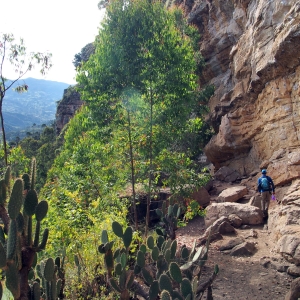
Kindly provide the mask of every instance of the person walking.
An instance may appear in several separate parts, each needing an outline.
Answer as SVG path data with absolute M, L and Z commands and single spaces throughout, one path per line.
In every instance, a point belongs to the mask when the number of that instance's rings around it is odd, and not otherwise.
M 257 185 L 259 193 L 260 191 L 261 197 L 261 208 L 263 212 L 264 217 L 267 217 L 268 215 L 268 209 L 270 201 L 271 195 L 272 193 L 274 196 L 275 192 L 275 187 L 273 181 L 270 177 L 266 175 L 268 170 L 264 169 L 261 171 L 262 175 L 258 180 Z

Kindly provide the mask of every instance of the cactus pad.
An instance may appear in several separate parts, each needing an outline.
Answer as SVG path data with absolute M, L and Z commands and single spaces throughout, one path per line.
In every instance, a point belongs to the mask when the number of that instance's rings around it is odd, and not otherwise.
M 171 259 L 174 259 L 176 254 L 177 246 L 177 240 L 173 240 L 173 241 L 170 248 L 171 254 Z
M 146 254 L 147 250 L 147 248 L 145 244 L 142 244 L 139 249 L 141 251 L 145 254 Z
M 51 281 L 53 279 L 55 268 L 54 260 L 52 258 L 48 258 L 45 264 L 44 271 L 44 277 L 46 280 L 47 281 Z
M 154 247 L 154 240 L 153 236 L 149 236 L 147 240 L 147 245 L 149 249 L 153 249 Z
M 4 177 L 5 183 L 8 189 L 10 189 L 10 185 L 11 173 L 11 168 L 12 167 L 8 166 L 5 173 Z
M 6 286 L 11 292 L 14 297 L 14 299 L 18 299 L 20 296 L 20 284 L 17 267 L 16 266 L 13 262 L 8 265 L 8 269 L 6 271 Z
M 5 243 L 5 238 L 4 231 L 2 226 L 0 226 L 0 241 L 3 246 Z
M 184 278 L 181 283 L 180 286 L 180 290 L 182 294 L 184 297 L 185 298 L 189 296 L 187 295 L 192 295 L 193 292 L 191 282 L 186 278 Z
M 166 290 L 171 293 L 172 293 L 173 289 L 171 281 L 168 275 L 164 274 L 162 274 L 159 278 L 159 287 L 161 291 Z
M 29 190 L 25 198 L 24 203 L 24 210 L 27 215 L 30 216 L 34 215 L 36 208 L 36 207 L 38 204 L 38 198 L 37 194 L 35 190 Z
M 133 233 L 133 231 L 131 227 L 127 227 L 122 237 L 123 239 L 123 241 L 125 248 L 128 248 L 130 245 L 132 241 Z
M 137 275 L 141 272 L 141 267 L 140 266 L 136 264 L 134 267 L 134 274 Z
M 160 250 L 162 249 L 162 246 L 165 240 L 163 237 L 164 236 L 159 235 L 157 239 L 157 245 Z
M 123 270 L 126 266 L 127 262 L 127 255 L 124 253 L 122 253 L 121 256 L 121 263 Z
M 29 174 L 25 173 L 26 174 L 23 174 L 22 178 L 24 182 L 24 190 L 29 190 L 30 188 L 30 178 Z
M 179 267 L 177 263 L 173 262 L 172 262 L 169 267 L 169 272 L 172 279 L 178 283 L 181 283 L 182 281 L 182 275 Z
M 158 281 L 155 280 L 151 285 L 149 291 L 149 300 L 155 300 L 157 298 L 159 291 L 159 285 Z
M 164 234 L 162 230 L 158 228 L 156 228 L 156 232 L 159 236 L 163 236 Z
M 4 179 L 0 181 L 0 205 L 4 205 L 6 203 L 7 193 L 7 189 L 6 184 Z
M 13 188 L 8 205 L 8 213 L 11 219 L 16 219 L 20 211 L 22 205 L 23 197 L 22 192 L 23 194 L 23 182 L 21 179 L 17 179 L 14 184 Z
M 33 300 L 40 300 L 41 295 L 41 291 L 40 286 L 38 282 L 34 282 L 33 284 L 32 291 Z
M 22 232 L 24 228 L 24 218 L 22 214 L 23 213 L 19 213 L 16 219 L 17 223 L 17 229 L 19 233 L 23 233 Z
M 120 276 L 122 272 L 122 267 L 121 263 L 117 263 L 115 266 L 115 270 L 113 271 L 115 271 L 115 275 Z
M 39 250 L 38 251 L 45 249 L 49 234 L 49 230 L 50 229 L 46 228 L 43 233 L 42 241 L 41 242 L 39 246 L 38 247 Z
M 38 221 L 42 221 L 46 215 L 48 211 L 48 202 L 44 200 L 42 200 L 36 207 L 35 214 L 37 222 Z
M 122 225 L 115 221 L 112 224 L 112 229 L 115 235 L 116 235 L 121 238 L 123 238 L 123 229 Z
M 174 215 L 173 214 L 173 206 L 169 205 L 168 210 L 168 216 Z
M 105 262 L 106 268 L 111 271 L 113 270 L 114 266 L 113 254 L 111 249 L 109 249 L 105 254 L 104 260 Z
M 169 264 L 171 257 L 171 250 L 169 249 L 167 249 L 164 254 L 165 261 L 166 260 Z
M 189 256 L 189 250 L 185 247 L 183 247 L 181 251 L 181 257 L 183 260 L 187 260 Z
M 142 269 L 145 265 L 145 254 L 141 251 L 139 250 L 137 254 L 137 258 L 136 262 Z
M 171 300 L 172 299 L 170 294 L 167 290 L 163 290 L 161 294 L 161 295 L 160 299 L 163 300 Z
M 110 284 L 113 289 L 118 292 L 121 293 L 121 290 L 116 281 L 112 278 L 110 278 L 109 281 Z
M 7 259 L 10 260 L 14 257 L 17 245 L 17 224 L 16 220 L 12 220 L 11 219 L 9 232 L 8 236 L 7 253 Z
M 176 216 L 177 216 L 178 209 L 179 207 L 177 203 L 175 203 L 173 207 L 173 215 Z
M 123 270 L 119 278 L 119 285 L 122 291 L 123 290 L 124 290 L 126 285 L 126 281 L 127 277 L 126 270 Z
M 6 266 L 6 255 L 5 250 L 1 243 L 0 244 L 0 268 L 2 268 Z
M 103 230 L 101 236 L 101 240 L 102 244 L 104 244 L 108 243 L 108 235 L 106 230 Z
M 159 254 L 159 250 L 157 246 L 153 247 L 151 254 L 152 259 L 155 261 L 159 260 L 158 259 Z

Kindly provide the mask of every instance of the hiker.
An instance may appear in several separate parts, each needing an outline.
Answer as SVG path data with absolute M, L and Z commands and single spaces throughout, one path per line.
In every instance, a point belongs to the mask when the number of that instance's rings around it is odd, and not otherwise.
M 268 170 L 264 169 L 261 171 L 262 175 L 258 180 L 257 187 L 258 185 L 258 191 L 260 192 L 261 196 L 261 208 L 263 212 L 264 217 L 267 217 L 268 215 L 268 209 L 270 201 L 271 195 L 271 194 L 275 194 L 275 188 L 274 184 L 272 180 L 269 176 L 266 175 Z

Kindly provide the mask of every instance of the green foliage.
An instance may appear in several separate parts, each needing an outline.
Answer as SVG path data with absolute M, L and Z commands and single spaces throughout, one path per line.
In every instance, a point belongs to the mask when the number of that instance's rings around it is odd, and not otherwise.
M 204 217 L 206 214 L 206 213 L 205 209 L 202 208 L 196 200 L 191 200 L 188 205 L 186 209 L 186 211 L 184 215 L 184 221 L 188 222 L 188 221 L 192 220 L 195 216 L 199 215 Z
M 172 240 L 174 240 L 176 236 L 175 232 L 177 229 L 178 218 L 181 214 L 181 210 L 177 203 L 176 202 L 173 206 L 171 203 L 166 211 L 163 205 L 162 209 L 156 209 L 156 212 L 158 216 L 160 216 L 162 223 L 163 221 L 164 227 L 163 231 L 162 232 L 159 228 L 157 231 L 158 234 L 171 239 Z
M 46 201 L 38 202 L 37 192 L 33 189 L 34 185 L 36 164 L 34 158 L 32 162 L 31 177 L 26 173 L 23 177 L 25 181 L 19 178 L 15 180 L 6 208 L 5 201 L 1 201 L 0 217 L 3 222 L 3 228 L 1 225 L 1 239 L 0 252 L 1 256 L 0 267 L 4 271 L 6 288 L 10 291 L 15 299 L 22 299 L 27 298 L 28 293 L 38 294 L 34 276 L 33 267 L 34 269 L 37 259 L 37 253 L 43 250 L 46 246 L 48 235 L 48 229 L 45 229 L 42 240 L 40 243 L 40 223 L 47 213 L 48 206 Z M 49 259 L 50 263 L 47 263 L 45 269 L 45 276 L 52 279 L 54 267 L 50 262 L 54 260 Z M 3 194 L 8 194 L 8 189 L 10 182 L 10 171 L 8 170 L 5 175 L 5 179 L 1 187 L 7 191 Z M 33 226 L 32 217 L 36 215 L 35 237 L 33 243 L 32 236 Z M 25 187 L 25 197 L 22 195 Z
M 199 280 L 201 273 L 201 269 L 207 260 L 208 246 L 210 242 L 196 250 L 195 243 L 192 250 L 188 250 L 184 245 L 181 251 L 177 251 L 177 242 L 163 239 L 162 247 L 153 246 L 153 243 L 158 245 L 161 236 L 156 240 L 151 236 L 148 237 L 147 242 L 148 248 L 143 244 L 136 253 L 125 251 L 122 245 L 115 246 L 117 243 L 110 242 L 106 236 L 106 230 L 102 234 L 105 238 L 99 248 L 99 252 L 103 255 L 106 267 L 107 277 L 107 283 L 109 284 L 111 293 L 115 292 L 119 294 L 121 299 L 129 299 L 133 293 L 146 299 L 157 299 L 158 295 L 162 299 L 200 299 L 207 288 L 210 288 L 219 271 L 217 264 L 213 273 L 210 278 L 201 283 Z M 122 225 L 114 221 L 112 228 L 118 238 L 122 230 Z M 144 290 L 144 284 L 150 286 L 149 290 Z M 174 289 L 180 285 L 180 292 Z M 158 255 L 152 253 L 158 251 Z M 141 284 L 141 280 L 145 283 Z M 156 257 L 156 259 L 151 258 Z

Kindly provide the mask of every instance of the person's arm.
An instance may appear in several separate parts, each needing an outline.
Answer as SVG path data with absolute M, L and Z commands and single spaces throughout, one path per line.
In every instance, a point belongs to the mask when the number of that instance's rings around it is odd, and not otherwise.
M 261 193 L 261 189 L 260 184 L 261 179 L 259 178 L 258 177 L 257 185 L 257 189 L 259 193 Z
M 272 179 L 269 177 L 272 188 L 272 193 L 275 194 L 275 186 Z

